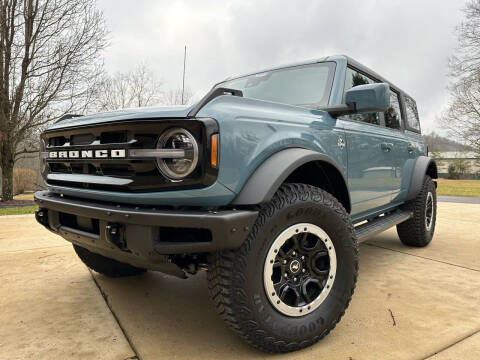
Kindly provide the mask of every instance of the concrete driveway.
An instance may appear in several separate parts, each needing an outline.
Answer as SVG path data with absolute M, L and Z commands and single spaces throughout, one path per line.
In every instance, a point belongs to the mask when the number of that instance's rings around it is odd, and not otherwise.
M 208 297 L 204 273 L 184 281 L 152 272 L 137 278 L 112 279 L 90 272 L 77 258 L 69 244 L 38 226 L 32 216 L 0 217 L 0 359 L 50 359 L 54 358 L 109 359 L 205 359 L 277 358 L 294 359 L 476 359 L 480 358 L 480 242 L 479 236 L 480 206 L 475 204 L 440 203 L 436 235 L 431 245 L 423 250 L 401 246 L 395 231 L 391 230 L 361 245 L 359 282 L 352 302 L 341 322 L 333 332 L 313 347 L 289 355 L 268 355 L 251 348 L 238 338 L 216 315 Z

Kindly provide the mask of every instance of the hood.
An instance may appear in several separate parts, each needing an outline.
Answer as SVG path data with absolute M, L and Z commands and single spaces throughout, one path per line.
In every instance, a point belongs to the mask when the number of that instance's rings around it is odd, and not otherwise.
M 120 121 L 138 119 L 169 118 L 185 118 L 194 105 L 190 106 L 146 107 L 126 109 L 100 113 L 90 115 L 71 118 L 55 123 L 49 127 L 49 130 L 70 127 L 97 124 L 115 121 Z

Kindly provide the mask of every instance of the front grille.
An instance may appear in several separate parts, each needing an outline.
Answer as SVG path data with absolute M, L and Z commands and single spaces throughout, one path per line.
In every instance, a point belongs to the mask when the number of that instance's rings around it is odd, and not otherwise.
M 199 160 L 196 170 L 186 178 L 180 181 L 171 180 L 161 173 L 154 158 L 86 158 L 70 159 L 61 158 L 53 159 L 48 157 L 43 175 L 47 184 L 51 185 L 89 189 L 128 192 L 138 192 L 159 191 L 175 189 L 186 189 L 203 187 L 213 184 L 218 171 L 210 166 L 208 162 L 210 147 L 209 140 L 211 135 L 219 130 L 216 123 L 213 119 L 153 119 L 120 122 L 50 131 L 45 132 L 42 137 L 46 145 L 46 154 L 53 152 L 59 152 L 107 150 L 123 150 L 127 152 L 132 149 L 155 149 L 160 135 L 167 130 L 174 127 L 186 128 L 195 137 L 199 147 Z

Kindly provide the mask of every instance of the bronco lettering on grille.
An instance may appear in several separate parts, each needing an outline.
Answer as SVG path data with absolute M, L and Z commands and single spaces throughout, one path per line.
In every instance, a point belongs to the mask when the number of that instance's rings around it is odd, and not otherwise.
M 108 158 L 126 158 L 126 149 L 113 149 L 109 150 L 105 149 L 99 150 L 82 150 L 60 151 L 48 151 L 48 159 L 68 159 L 70 160 L 79 159 Z

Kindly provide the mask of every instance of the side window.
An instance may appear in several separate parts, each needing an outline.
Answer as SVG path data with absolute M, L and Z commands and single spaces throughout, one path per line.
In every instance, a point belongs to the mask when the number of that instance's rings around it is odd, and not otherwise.
M 346 91 L 356 86 L 367 84 L 372 84 L 376 82 L 376 81 L 350 68 L 347 68 L 345 80 L 344 91 Z M 357 114 L 347 115 L 342 118 L 344 118 L 376 125 L 381 125 L 380 113 L 368 113 L 364 114 Z
M 401 129 L 401 115 L 399 98 L 398 93 L 390 89 L 390 106 L 385 113 L 385 125 L 390 128 L 397 129 Z
M 419 120 L 418 113 L 415 101 L 408 97 L 405 97 L 405 103 L 406 113 L 407 123 L 410 128 L 417 131 L 420 131 L 420 125 Z

